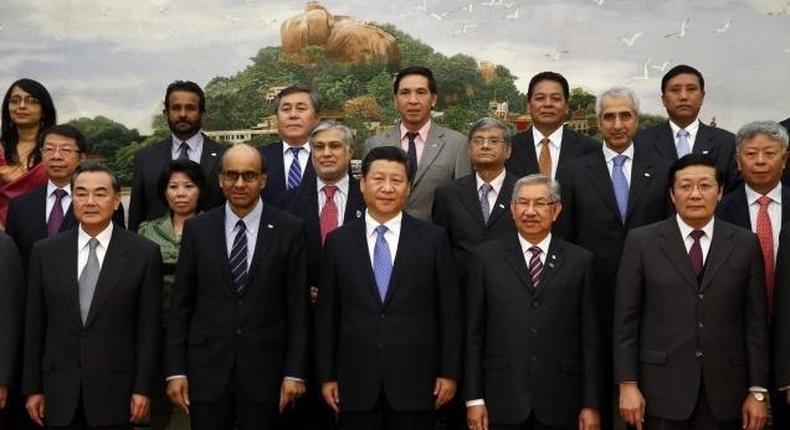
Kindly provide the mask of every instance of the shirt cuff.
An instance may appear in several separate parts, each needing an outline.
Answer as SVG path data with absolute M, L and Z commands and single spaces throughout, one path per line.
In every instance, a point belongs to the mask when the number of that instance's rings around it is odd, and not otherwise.
M 296 382 L 305 383 L 305 380 L 300 378 L 288 376 L 283 377 L 284 381 L 292 381 Z
M 466 407 L 479 406 L 484 406 L 485 404 L 484 399 L 475 399 L 467 401 L 466 400 L 465 405 Z
M 766 388 L 758 386 L 753 386 L 749 387 L 749 392 L 757 392 L 768 393 L 768 391 Z
M 186 379 L 186 375 L 171 375 L 173 376 L 169 376 L 166 378 L 166 382 L 177 379 Z

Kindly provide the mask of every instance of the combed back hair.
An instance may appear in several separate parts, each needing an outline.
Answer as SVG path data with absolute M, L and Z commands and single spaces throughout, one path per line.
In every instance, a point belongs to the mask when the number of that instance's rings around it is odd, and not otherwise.
M 115 193 L 121 193 L 121 185 L 118 178 L 106 165 L 99 161 L 95 160 L 84 160 L 78 165 L 72 175 L 70 184 L 73 190 L 74 188 L 75 182 L 80 174 L 92 172 L 102 172 L 107 174 L 111 180 L 112 187 Z
M 282 99 L 286 96 L 297 93 L 304 93 L 308 94 L 311 103 L 314 110 L 317 114 L 321 112 L 321 102 L 318 94 L 312 87 L 301 84 L 295 84 L 287 87 L 280 91 L 277 95 L 274 102 L 274 112 L 276 113 L 279 109 Z
M 501 121 L 497 119 L 487 117 L 479 120 L 473 124 L 468 134 L 468 141 L 470 144 L 474 135 L 477 131 L 495 128 L 501 130 L 505 142 L 509 147 L 511 144 L 511 132 L 509 127 Z
M 371 149 L 370 151 L 364 158 L 362 162 L 361 171 L 363 177 L 366 177 L 373 162 L 378 160 L 382 160 L 400 163 L 405 167 L 407 178 L 411 179 L 413 176 L 413 167 L 409 158 L 405 151 L 399 147 L 389 146 L 382 146 Z
M 167 88 L 164 102 L 165 110 L 169 110 L 169 96 L 174 92 L 178 91 L 189 92 L 195 94 L 199 97 L 199 113 L 205 113 L 205 95 L 203 89 L 197 84 L 191 81 L 185 81 L 177 80 L 169 84 Z
M 633 90 L 627 87 L 612 87 L 601 93 L 596 102 L 596 116 L 601 117 L 603 102 L 605 98 L 628 98 L 632 103 L 633 111 L 636 116 L 639 116 L 640 112 L 640 105 L 638 97 Z
M 157 182 L 157 191 L 161 201 L 165 207 L 168 207 L 166 192 L 170 181 L 173 174 L 177 173 L 181 173 L 187 176 L 191 182 L 195 184 L 199 193 L 197 211 L 201 211 L 205 206 L 205 199 L 206 179 L 201 166 L 196 162 L 186 159 L 176 159 L 171 161 L 167 167 L 160 175 Z
M 409 66 L 399 71 L 394 81 L 393 87 L 393 91 L 396 96 L 398 94 L 400 81 L 406 76 L 411 75 L 420 75 L 425 77 L 428 81 L 428 88 L 431 94 L 437 94 L 437 84 L 433 73 L 430 68 L 419 66 Z
M 218 173 L 222 174 L 224 171 L 224 159 L 228 153 L 244 148 L 250 152 L 254 152 L 260 160 L 261 166 L 261 173 L 266 175 L 267 169 L 267 165 L 266 160 L 261 151 L 257 148 L 249 144 L 245 143 L 238 143 L 234 144 L 224 152 L 220 158 L 219 163 L 220 168 Z
M 705 87 L 705 82 L 703 77 L 700 71 L 695 68 L 688 65 L 682 64 L 683 65 L 678 65 L 672 68 L 662 77 L 661 86 L 661 91 L 663 95 L 666 90 L 667 85 L 670 80 L 675 77 L 682 74 L 690 74 L 696 76 L 698 79 L 701 91 L 704 91 Z
M 687 167 L 694 166 L 705 166 L 713 168 L 715 172 L 716 181 L 720 187 L 724 187 L 724 172 L 717 167 L 713 158 L 706 154 L 690 153 L 673 162 L 668 173 L 668 189 L 671 190 L 674 188 L 676 172 Z
M 88 153 L 87 140 L 83 133 L 80 130 L 73 126 L 68 124 L 62 124 L 60 125 L 56 125 L 47 129 L 40 133 L 37 139 L 37 144 L 36 148 L 38 152 L 43 148 L 46 137 L 52 134 L 69 138 L 74 140 L 80 153 Z
M 565 101 L 568 101 L 570 95 L 569 84 L 566 78 L 562 75 L 556 72 L 549 71 L 545 71 L 537 74 L 532 77 L 529 83 L 527 95 L 527 99 L 531 100 L 534 93 L 534 87 L 539 83 L 543 81 L 552 81 L 560 84 L 562 88 Z
M 758 135 L 764 135 L 770 139 L 780 144 L 780 146 L 786 151 L 788 147 L 788 131 L 781 125 L 774 121 L 755 121 L 743 125 L 738 131 L 736 135 L 736 152 L 740 152 L 744 141 L 751 139 Z
M 547 175 L 537 173 L 525 176 L 517 180 L 513 187 L 513 190 L 511 200 L 516 201 L 522 187 L 527 185 L 540 184 L 548 186 L 550 192 L 550 196 L 553 202 L 561 202 L 561 191 L 559 182 Z
M 311 131 L 309 138 L 309 141 L 312 146 L 314 137 L 319 133 L 325 131 L 334 129 L 340 131 L 343 137 L 343 141 L 349 148 L 353 148 L 354 142 L 354 138 L 352 130 L 347 126 L 334 120 L 323 120 L 318 123 Z

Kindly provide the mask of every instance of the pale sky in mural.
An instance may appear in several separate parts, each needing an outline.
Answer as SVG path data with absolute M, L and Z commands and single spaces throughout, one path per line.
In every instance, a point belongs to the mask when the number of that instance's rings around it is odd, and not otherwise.
M 524 93 L 531 74 L 544 70 L 561 71 L 572 83 L 596 94 L 609 86 L 630 84 L 640 95 L 644 112 L 663 113 L 659 97 L 662 68 L 686 62 L 700 68 L 706 77 L 707 96 L 701 117 L 706 122 L 715 115 L 720 126 L 734 131 L 745 122 L 756 119 L 783 119 L 790 116 L 790 0 L 390 0 L 326 0 L 321 2 L 332 14 L 352 16 L 361 20 L 392 24 L 447 55 L 460 53 L 507 66 L 519 79 L 517 84 Z M 204 85 L 214 76 L 230 76 L 246 67 L 259 48 L 280 45 L 279 26 L 284 19 L 302 12 L 304 2 L 293 0 L 35 0 L 3 0 L 0 22 L 0 92 L 18 77 L 31 77 L 44 83 L 53 93 L 61 121 L 81 116 L 103 115 L 145 132 L 150 131 L 150 117 L 160 109 L 165 86 L 174 79 L 190 79 Z

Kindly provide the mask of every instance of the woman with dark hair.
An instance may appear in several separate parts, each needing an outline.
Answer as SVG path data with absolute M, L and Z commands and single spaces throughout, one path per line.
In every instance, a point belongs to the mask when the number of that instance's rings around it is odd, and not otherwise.
M 40 164 L 41 158 L 39 137 L 42 131 L 56 124 L 56 111 L 51 96 L 44 86 L 32 79 L 20 79 L 10 86 L 2 102 L 2 124 L 0 128 L 0 230 L 5 228 L 8 203 L 12 198 L 23 194 L 46 183 L 47 179 L 46 173 Z

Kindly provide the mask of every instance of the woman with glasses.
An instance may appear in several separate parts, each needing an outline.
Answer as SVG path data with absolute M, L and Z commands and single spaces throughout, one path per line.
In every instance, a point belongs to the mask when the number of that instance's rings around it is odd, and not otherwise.
M 20 79 L 12 84 L 5 95 L 2 104 L 2 125 L 0 129 L 0 228 L 4 230 L 9 200 L 45 184 L 48 179 L 41 164 L 41 154 L 37 147 L 38 138 L 42 131 L 56 124 L 56 111 L 51 96 L 44 86 L 32 79 Z

